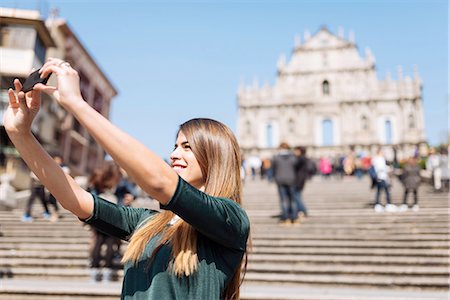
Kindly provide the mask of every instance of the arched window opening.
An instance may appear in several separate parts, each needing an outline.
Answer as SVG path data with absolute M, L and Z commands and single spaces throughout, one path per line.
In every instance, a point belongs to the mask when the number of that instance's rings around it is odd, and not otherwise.
M 333 139 L 333 123 L 330 119 L 326 119 L 322 121 L 322 134 L 323 146 L 331 146 L 334 144 Z
M 322 89 L 323 95 L 329 95 L 330 93 L 330 86 L 328 81 L 326 80 L 324 80 L 322 84 Z
M 392 144 L 392 124 L 390 120 L 386 120 L 385 123 L 385 143 L 388 144 Z
M 266 129 L 266 144 L 268 148 L 272 148 L 274 147 L 273 138 L 273 128 L 272 124 L 267 124 Z

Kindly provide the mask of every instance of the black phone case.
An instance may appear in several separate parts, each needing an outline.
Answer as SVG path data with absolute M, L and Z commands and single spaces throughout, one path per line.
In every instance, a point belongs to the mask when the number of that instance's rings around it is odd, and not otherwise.
M 46 84 L 48 81 L 52 73 L 50 73 L 47 77 L 43 78 L 40 78 L 39 70 L 35 70 L 37 71 L 32 72 L 28 78 L 27 78 L 23 84 L 22 89 L 23 92 L 28 92 L 32 90 L 34 86 L 35 85 L 39 83 Z

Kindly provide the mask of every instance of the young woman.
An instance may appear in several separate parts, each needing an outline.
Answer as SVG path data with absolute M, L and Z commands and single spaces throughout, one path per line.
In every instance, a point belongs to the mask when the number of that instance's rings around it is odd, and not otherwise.
M 216 121 L 208 119 L 193 119 L 181 125 L 178 132 L 170 166 L 143 145 L 116 127 L 87 104 L 81 97 L 78 74 L 68 63 L 57 59 L 49 59 L 40 70 L 42 78 L 51 72 L 57 75 L 57 87 L 36 85 L 32 91 L 24 95 L 19 80 L 14 81 L 16 91 L 9 89 L 9 105 L 5 113 L 4 122 L 7 133 L 26 163 L 64 208 L 70 211 L 87 223 L 108 234 L 131 241 L 124 255 L 125 268 L 122 299 L 239 299 L 241 267 L 246 255 L 246 248 L 249 231 L 249 219 L 241 207 L 240 152 L 236 139 L 228 127 Z M 162 213 L 140 208 L 120 207 L 82 189 L 70 176 L 66 175 L 41 146 L 31 133 L 31 124 L 40 107 L 40 95 L 42 91 L 51 95 L 86 128 L 95 139 L 147 194 L 160 202 Z

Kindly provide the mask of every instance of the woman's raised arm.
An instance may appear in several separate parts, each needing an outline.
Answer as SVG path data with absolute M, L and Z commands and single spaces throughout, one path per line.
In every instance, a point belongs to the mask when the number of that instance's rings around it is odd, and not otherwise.
M 89 217 L 93 211 L 93 200 L 91 195 L 80 187 L 76 183 L 70 176 L 65 174 L 61 168 L 48 154 L 42 147 L 31 132 L 31 125 L 34 118 L 39 110 L 40 104 L 40 93 L 37 91 L 33 91 L 26 94 L 20 91 L 22 86 L 17 78 L 14 82 L 16 93 L 12 89 L 8 89 L 9 103 L 4 115 L 4 122 L 5 128 L 11 140 L 22 157 L 31 170 L 55 197 L 61 204 L 65 208 L 73 213 L 80 218 L 84 219 Z
M 78 73 L 66 62 L 56 59 L 50 59 L 41 69 L 42 76 L 45 76 L 52 72 L 57 75 L 58 83 L 58 88 L 38 84 L 35 89 L 43 91 L 54 96 L 61 105 L 68 111 L 87 129 L 89 133 L 121 167 L 125 169 L 132 179 L 149 195 L 163 204 L 166 204 L 174 193 L 178 182 L 178 175 L 159 157 L 148 149 L 141 143 L 114 125 L 86 103 L 81 97 Z

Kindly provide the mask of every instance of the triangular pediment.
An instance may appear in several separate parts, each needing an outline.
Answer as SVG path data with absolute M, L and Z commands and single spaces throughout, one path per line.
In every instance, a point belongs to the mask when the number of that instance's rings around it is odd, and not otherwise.
M 327 28 L 323 27 L 315 34 L 306 40 L 303 44 L 301 48 L 311 50 L 319 49 L 347 47 L 352 45 L 352 43 L 346 40 L 331 33 Z

